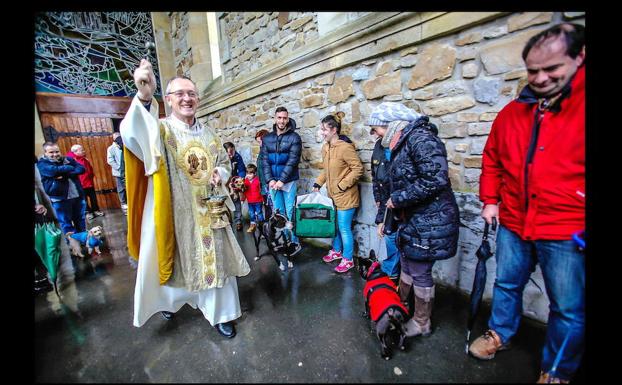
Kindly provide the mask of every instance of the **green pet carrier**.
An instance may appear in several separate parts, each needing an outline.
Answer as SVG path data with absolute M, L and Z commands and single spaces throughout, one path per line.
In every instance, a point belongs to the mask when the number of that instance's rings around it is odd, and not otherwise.
M 333 238 L 336 234 L 337 223 L 336 222 L 336 210 L 331 199 L 318 192 L 314 192 L 306 195 L 298 196 L 296 200 L 296 205 L 294 211 L 294 232 L 296 236 L 310 238 Z

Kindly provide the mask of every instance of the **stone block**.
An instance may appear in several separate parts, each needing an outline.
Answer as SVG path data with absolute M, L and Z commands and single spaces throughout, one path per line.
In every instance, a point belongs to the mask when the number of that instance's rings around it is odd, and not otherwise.
M 321 106 L 324 102 L 324 95 L 320 94 L 314 94 L 304 97 L 300 102 L 300 108 L 307 108 L 315 106 Z
M 494 121 L 498 113 L 496 112 L 485 112 L 480 115 L 479 118 L 480 121 L 490 122 Z
M 479 78 L 474 81 L 473 86 L 474 95 L 476 100 L 481 103 L 487 103 L 493 105 L 499 100 L 502 81 L 496 78 Z
M 423 110 L 426 115 L 433 116 L 438 116 L 463 110 L 475 106 L 475 100 L 469 95 L 460 95 L 433 100 L 428 102 L 423 106 Z
M 352 95 L 354 95 L 353 82 L 352 76 L 345 76 L 340 78 L 335 79 L 334 85 L 328 88 L 327 92 L 329 101 L 334 104 L 342 102 L 348 99 Z
M 460 123 L 441 123 L 439 126 L 439 134 L 438 134 L 440 138 L 463 138 L 467 136 L 467 128 L 466 123 L 458 122 Z
M 464 166 L 467 168 L 481 168 L 482 166 L 482 157 L 480 156 L 473 156 L 471 157 L 465 157 L 464 160 Z
M 435 44 L 425 49 L 420 55 L 420 57 L 412 72 L 410 81 L 408 84 L 408 89 L 413 89 L 420 88 L 437 80 L 445 79 L 451 77 L 455 65 L 456 55 L 456 49 L 445 44 Z
M 319 85 L 332 85 L 334 81 L 335 75 L 335 73 L 333 72 L 321 76 L 317 78 L 316 78 L 315 82 Z
M 370 74 L 370 70 L 367 68 L 362 67 L 355 70 L 352 74 L 352 79 L 356 81 L 367 80 L 369 79 Z
M 395 73 L 379 77 L 373 79 L 362 83 L 361 89 L 366 99 L 376 99 L 386 95 L 397 94 L 401 92 L 401 75 L 400 71 L 393 72 Z
M 376 70 L 376 76 L 381 76 L 389 73 L 393 71 L 396 67 L 396 63 L 392 60 L 390 60 L 379 63 Z
M 465 78 L 476 78 L 479 72 L 479 67 L 474 61 L 470 61 L 472 62 L 467 63 L 462 66 L 462 77 Z
M 487 139 L 487 137 L 483 136 L 479 136 L 481 137 L 476 137 L 472 138 L 471 145 L 471 149 L 470 151 L 471 155 L 482 155 Z
M 551 22 L 553 16 L 553 12 L 527 12 L 512 16 L 508 20 L 508 24 L 507 28 L 508 32 L 512 32 L 517 30 L 524 29 L 533 25 L 543 24 Z
M 478 113 L 470 112 L 461 112 L 457 114 L 456 119 L 459 122 L 477 122 L 479 118 L 479 117 Z
M 485 70 L 490 75 L 494 75 L 503 73 L 518 69 L 524 68 L 524 63 L 521 56 L 522 50 L 528 39 L 532 36 L 542 31 L 543 28 L 532 30 L 528 30 L 520 33 L 507 35 L 506 37 L 496 40 L 480 48 L 480 57 Z
M 457 143 L 454 147 L 454 151 L 463 153 L 468 152 L 469 148 L 470 147 L 468 143 Z
M 416 65 L 417 61 L 417 56 L 415 55 L 407 55 L 409 56 L 402 57 L 400 60 L 400 67 L 407 68 Z
M 297 29 L 301 27 L 307 23 L 313 20 L 313 15 L 309 15 L 292 21 L 288 26 L 292 31 Z
M 400 56 L 402 57 L 410 55 L 415 54 L 418 52 L 418 47 L 414 46 L 416 47 L 410 47 L 405 49 L 400 52 Z
M 476 43 L 482 40 L 483 36 L 481 31 L 471 31 L 473 32 L 468 32 L 460 35 L 456 41 L 455 40 L 455 45 L 458 46 L 462 46 L 471 44 Z
M 501 26 L 493 28 L 488 29 L 483 32 L 483 37 L 486 39 L 492 39 L 497 37 L 502 36 L 508 33 L 507 26 L 503 25 L 505 26 Z
M 315 128 L 319 126 L 319 117 L 316 111 L 310 111 L 306 113 L 305 112 L 303 119 L 303 127 L 308 127 Z

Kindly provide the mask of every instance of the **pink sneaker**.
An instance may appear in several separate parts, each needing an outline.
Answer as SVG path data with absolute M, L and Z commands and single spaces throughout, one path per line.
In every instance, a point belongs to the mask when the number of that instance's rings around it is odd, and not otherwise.
M 338 273 L 344 273 L 354 267 L 354 263 L 352 260 L 348 260 L 344 258 L 343 258 L 340 263 L 334 270 Z
M 342 259 L 342 255 L 341 253 L 331 249 L 328 254 L 321 259 L 326 263 L 329 263 L 336 260 L 341 259 Z

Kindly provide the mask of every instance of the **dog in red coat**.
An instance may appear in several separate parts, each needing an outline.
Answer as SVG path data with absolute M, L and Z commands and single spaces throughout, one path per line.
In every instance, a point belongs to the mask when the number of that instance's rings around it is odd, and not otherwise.
M 362 278 L 367 281 L 364 287 L 363 294 L 365 301 L 365 311 L 364 315 L 371 319 L 372 325 L 381 346 L 381 357 L 388 361 L 392 356 L 391 341 L 397 337 L 397 347 L 401 350 L 405 350 L 404 341 L 406 336 L 405 332 L 404 325 L 408 318 L 408 312 L 405 306 L 401 303 L 396 286 L 390 278 L 380 269 L 380 264 L 376 259 L 374 250 L 372 249 L 368 258 L 359 258 L 359 272 Z

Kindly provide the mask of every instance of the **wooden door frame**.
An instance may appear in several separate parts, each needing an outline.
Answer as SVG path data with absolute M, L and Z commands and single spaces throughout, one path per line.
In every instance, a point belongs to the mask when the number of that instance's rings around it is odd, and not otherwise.
M 107 163 L 105 151 L 101 147 L 101 141 L 98 145 L 89 136 L 110 136 L 108 145 L 112 144 L 113 124 L 111 119 L 124 117 L 132 102 L 132 97 L 112 97 L 50 93 L 35 93 L 35 99 L 42 130 L 53 120 L 64 121 L 65 127 L 59 132 L 68 133 L 73 133 L 81 138 L 75 142 L 81 142 L 87 148 L 87 156 L 94 168 L 98 169 L 96 184 L 100 186 L 97 196 L 98 203 L 101 208 L 119 208 L 120 204 L 116 190 L 116 182 Z M 163 102 L 158 99 L 160 115 L 162 118 L 165 113 Z M 88 120 L 90 124 L 86 128 L 81 124 L 84 120 Z M 96 147 L 100 148 L 99 152 L 91 150 Z M 100 187 L 105 184 L 104 190 Z M 65 148 L 60 150 L 69 151 Z

